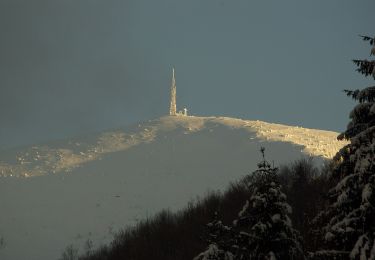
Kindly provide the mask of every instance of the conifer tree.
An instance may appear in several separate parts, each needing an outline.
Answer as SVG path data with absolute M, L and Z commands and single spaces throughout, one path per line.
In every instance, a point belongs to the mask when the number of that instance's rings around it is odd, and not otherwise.
M 234 257 L 231 251 L 232 247 L 232 228 L 224 225 L 221 220 L 219 220 L 217 212 L 215 212 L 214 220 L 206 225 L 208 233 L 207 238 L 208 248 L 197 256 L 192 260 L 233 260 Z
M 238 215 L 238 219 L 234 221 L 235 230 L 238 231 L 235 258 L 240 260 L 255 259 L 304 259 L 298 232 L 292 226 L 289 216 L 291 212 L 291 207 L 287 204 L 285 195 L 281 191 L 281 186 L 278 181 L 277 176 L 278 169 L 271 166 L 271 164 L 265 160 L 264 153 L 264 148 L 261 149 L 263 160 L 258 165 L 258 169 L 254 172 L 250 181 L 251 189 L 253 193 L 249 200 L 247 200 L 244 206 Z
M 317 259 L 375 259 L 375 137 L 375 85 L 361 90 L 345 90 L 346 94 L 359 103 L 350 113 L 350 121 L 345 132 L 339 135 L 337 139 L 345 139 L 350 140 L 350 143 L 339 151 L 334 159 L 335 163 L 331 178 L 336 181 L 336 185 L 328 192 L 329 204 L 328 209 L 320 214 L 315 221 L 323 223 L 322 239 L 323 243 L 319 251 L 312 254 L 312 258 Z M 371 76 L 375 78 L 375 60 L 352 60 L 357 66 L 358 72 L 367 76 Z M 375 39 L 367 36 L 361 36 L 364 41 L 368 41 L 372 46 L 371 55 L 375 55 Z

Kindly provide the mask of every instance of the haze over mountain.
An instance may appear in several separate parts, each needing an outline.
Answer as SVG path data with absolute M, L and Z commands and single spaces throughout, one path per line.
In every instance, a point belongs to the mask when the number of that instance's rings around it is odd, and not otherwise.
M 324 159 L 332 157 L 345 143 L 336 140 L 337 133 L 334 132 L 223 117 L 167 116 L 158 119 L 123 128 L 75 138 L 4 151 L 0 155 L 0 190 L 2 214 L 0 216 L 0 236 L 4 237 L 6 244 L 0 251 L 0 258 L 5 260 L 24 259 L 57 259 L 66 245 L 72 243 L 78 247 L 82 246 L 87 239 L 91 239 L 95 246 L 109 242 L 114 232 L 124 226 L 134 224 L 140 219 L 150 216 L 162 208 L 179 209 L 189 201 L 209 190 L 223 189 L 229 183 L 254 170 L 259 159 L 259 148 L 265 146 L 267 158 L 278 165 L 309 155 L 316 157 L 315 162 L 322 165 Z

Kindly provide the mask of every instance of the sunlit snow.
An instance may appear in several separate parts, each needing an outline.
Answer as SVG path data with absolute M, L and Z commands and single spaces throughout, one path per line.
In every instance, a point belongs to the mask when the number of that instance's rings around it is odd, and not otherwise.
M 277 165 L 295 160 L 307 155 L 317 156 L 316 162 L 321 163 L 323 158 L 331 158 L 345 143 L 336 140 L 337 133 L 323 130 L 305 129 L 300 127 L 221 117 L 168 116 L 133 126 L 75 138 L 4 151 L 0 153 L 0 208 L 0 238 L 4 238 L 4 246 L 0 250 L 0 259 L 5 260 L 25 259 L 34 260 L 57 259 L 67 245 L 72 244 L 82 250 L 83 245 L 87 239 L 93 240 L 94 247 L 110 241 L 115 231 L 127 225 L 134 225 L 139 220 L 150 216 L 162 208 L 180 209 L 190 200 L 203 195 L 209 190 L 224 189 L 229 183 L 255 170 L 260 157 L 259 150 L 262 145 L 267 148 L 267 157 Z

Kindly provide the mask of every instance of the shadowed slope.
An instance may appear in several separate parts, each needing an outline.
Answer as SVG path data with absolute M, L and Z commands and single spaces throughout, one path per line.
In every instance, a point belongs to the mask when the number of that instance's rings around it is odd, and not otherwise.
M 10 162 L 7 167 L 13 167 L 13 175 L 17 169 L 27 169 L 31 176 L 40 176 L 31 178 L 0 177 L 0 190 L 2 214 L 0 216 L 0 234 L 6 239 L 6 247 L 0 251 L 0 259 L 56 259 L 67 244 L 73 243 L 81 247 L 86 239 L 91 238 L 95 246 L 110 241 L 113 231 L 126 225 L 132 225 L 163 208 L 180 209 L 189 200 L 210 190 L 223 189 L 229 182 L 237 179 L 252 171 L 259 159 L 258 151 L 260 146 L 264 146 L 269 152 L 269 157 L 275 159 L 275 164 L 286 163 L 304 156 L 307 148 L 298 144 L 304 138 L 319 140 L 319 133 L 328 146 L 339 146 L 343 144 L 335 141 L 335 133 L 317 130 L 309 130 L 259 122 L 227 118 L 177 117 L 165 117 L 129 128 L 116 130 L 67 141 L 63 140 L 34 148 L 41 156 L 31 164 Z M 291 130 L 298 143 L 278 140 L 270 134 L 290 134 Z M 12 157 L 12 153 L 22 157 L 22 149 L 1 155 L 0 159 Z M 63 153 L 54 153 L 60 149 L 70 150 Z M 30 152 L 26 152 L 31 157 L 35 155 Z M 45 155 L 39 148 L 44 147 Z M 269 132 L 268 138 L 263 137 Z

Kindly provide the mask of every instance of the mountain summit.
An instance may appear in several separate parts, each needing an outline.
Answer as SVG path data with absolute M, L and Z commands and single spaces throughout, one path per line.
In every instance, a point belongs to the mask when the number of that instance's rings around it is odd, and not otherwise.
M 0 176 L 7 177 L 30 177 L 69 172 L 92 161 L 100 160 L 104 156 L 117 152 L 125 151 L 143 144 L 149 143 L 151 151 L 154 145 L 172 144 L 171 149 L 176 145 L 186 146 L 186 144 L 178 142 L 187 139 L 191 141 L 205 137 L 212 140 L 218 137 L 217 132 L 222 134 L 226 131 L 226 138 L 216 140 L 233 152 L 233 138 L 246 145 L 258 147 L 256 142 L 285 142 L 295 149 L 299 146 L 302 154 L 324 158 L 331 158 L 345 143 L 336 140 L 337 133 L 329 131 L 302 128 L 297 126 L 289 126 L 258 121 L 243 120 L 225 117 L 166 116 L 159 119 L 153 120 L 130 127 L 106 131 L 99 134 L 53 142 L 0 152 Z M 191 152 L 200 153 L 192 146 Z
M 320 163 L 326 158 L 332 157 L 346 142 L 336 140 L 337 133 L 291 126 L 223 117 L 201 117 L 177 115 L 168 116 L 131 126 L 75 138 L 4 151 L 0 152 L 0 190 L 2 214 L 0 216 L 0 235 L 6 242 L 5 247 L 0 250 L 0 258 L 5 260 L 22 259 L 57 259 L 66 245 L 73 243 L 76 247 L 82 247 L 88 238 L 97 246 L 110 241 L 114 231 L 127 225 L 133 225 L 140 219 L 144 219 L 163 208 L 180 209 L 191 199 L 202 195 L 209 190 L 224 189 L 230 181 L 236 180 L 254 170 L 259 160 L 259 150 L 261 146 L 267 148 L 267 156 L 276 166 L 306 156 L 317 156 L 316 162 Z

